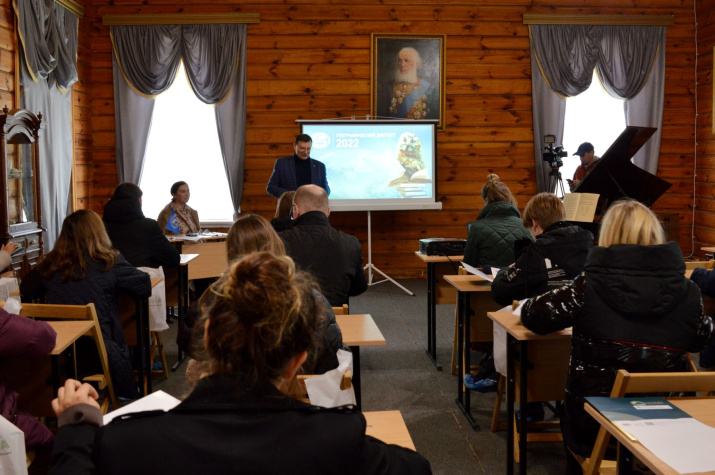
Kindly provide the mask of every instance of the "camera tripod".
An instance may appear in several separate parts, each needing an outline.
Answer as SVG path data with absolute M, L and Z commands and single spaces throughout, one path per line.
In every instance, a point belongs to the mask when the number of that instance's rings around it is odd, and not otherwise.
M 552 167 L 552 170 L 549 174 L 549 185 L 547 189 L 551 192 L 555 193 L 559 198 L 563 198 L 565 194 L 565 190 L 562 175 L 559 167 Z

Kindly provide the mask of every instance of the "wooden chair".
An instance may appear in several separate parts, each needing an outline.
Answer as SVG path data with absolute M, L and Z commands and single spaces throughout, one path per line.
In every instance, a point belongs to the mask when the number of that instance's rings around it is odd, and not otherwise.
M 86 305 L 65 305 L 43 304 L 31 304 L 23 303 L 20 315 L 25 317 L 34 318 L 58 320 L 88 320 L 94 323 L 93 327 L 87 334 L 94 338 L 102 367 L 103 374 L 91 376 L 83 380 L 97 382 L 101 389 L 106 389 L 108 395 L 102 403 L 101 408 L 103 413 L 107 412 L 109 399 L 114 408 L 119 408 L 119 403 L 114 391 L 110 372 L 107 354 L 98 318 L 94 304 L 90 303 Z
M 622 369 L 618 371 L 610 397 L 617 398 L 623 397 L 627 394 L 665 393 L 678 392 L 702 392 L 704 397 L 715 390 L 715 372 L 690 372 L 638 373 L 630 373 Z M 590 457 L 586 458 L 574 455 L 581 465 L 586 475 L 605 473 L 615 472 L 615 465 L 611 460 L 607 467 L 601 467 L 610 437 L 610 433 L 605 428 L 601 427 Z
M 332 307 L 333 310 L 335 315 L 348 315 L 349 313 L 349 309 L 348 304 L 344 304 L 340 307 Z
M 711 260 L 707 261 L 685 261 L 686 270 L 692 270 L 696 268 L 701 268 L 711 270 L 715 268 L 715 260 Z
M 308 403 L 310 403 L 307 390 L 305 383 L 306 380 L 317 375 L 296 375 L 289 390 L 289 395 L 295 399 Z M 349 370 L 345 372 L 341 381 L 340 389 L 342 390 L 349 389 L 352 385 L 352 374 Z

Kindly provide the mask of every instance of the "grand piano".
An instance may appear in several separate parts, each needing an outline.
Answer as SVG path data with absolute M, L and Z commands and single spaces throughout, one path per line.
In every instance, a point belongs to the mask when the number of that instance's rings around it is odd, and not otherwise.
M 655 132 L 657 128 L 647 127 L 627 126 L 620 135 L 577 185 L 572 188 L 571 192 L 590 193 L 595 193 L 600 195 L 597 211 L 598 221 L 602 215 L 611 204 L 619 199 L 628 198 L 635 199 L 649 207 L 672 186 L 670 183 L 640 168 L 632 163 L 631 159 Z M 577 223 L 581 226 L 588 229 L 597 235 L 598 223 Z M 670 224 L 677 226 L 677 218 L 673 224 L 665 217 L 666 232 L 670 235 L 668 228 Z

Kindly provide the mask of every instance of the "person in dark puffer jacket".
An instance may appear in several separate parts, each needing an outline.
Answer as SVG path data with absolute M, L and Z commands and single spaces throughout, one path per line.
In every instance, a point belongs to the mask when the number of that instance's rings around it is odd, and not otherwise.
M 699 288 L 702 294 L 715 299 L 715 271 L 701 268 L 695 268 L 692 273 L 690 278 Z M 715 367 L 715 338 L 713 338 L 707 348 L 706 348 L 701 352 L 698 364 L 701 368 L 708 369 Z
M 514 242 L 521 239 L 534 240 L 524 226 L 518 209 L 516 200 L 509 189 L 499 178 L 496 174 L 489 174 L 480 194 L 486 205 L 480 212 L 475 222 L 468 224 L 468 237 L 464 255 L 464 262 L 474 267 L 481 267 L 486 265 L 498 267 L 505 267 L 515 263 Z
M 146 267 L 157 268 L 161 266 L 165 269 L 178 267 L 180 260 L 180 253 L 174 245 L 170 243 L 155 220 L 145 217 L 142 211 L 141 204 L 142 191 L 137 185 L 130 183 L 121 183 L 115 190 L 113 196 L 104 208 L 103 220 L 108 234 L 115 248 L 120 251 L 124 258 L 135 267 Z
M 134 380 L 130 351 L 127 345 L 123 328 L 119 318 L 118 293 L 125 293 L 135 298 L 148 298 L 151 294 L 151 283 L 149 275 L 133 267 L 112 246 L 101 219 L 95 212 L 84 209 L 70 214 L 63 223 L 61 232 L 52 251 L 42 257 L 39 263 L 22 281 L 20 288 L 23 301 L 42 300 L 51 304 L 85 305 L 91 302 L 95 305 L 107 353 L 112 380 L 117 395 L 126 398 L 138 398 L 138 386 Z
M 583 269 L 586 257 L 593 244 L 593 235 L 588 231 L 564 221 L 565 217 L 565 209 L 561 200 L 553 193 L 539 193 L 527 203 L 523 215 L 523 223 L 535 239 L 533 243 L 524 240 L 516 242 L 517 256 L 515 266 L 500 271 L 493 281 L 491 290 L 492 298 L 501 305 L 509 305 L 515 300 L 520 300 L 542 294 L 551 289 L 560 287 L 575 278 Z
M 566 447 L 578 455 L 589 457 L 600 425 L 584 411 L 584 397 L 589 396 L 609 396 L 618 368 L 632 372 L 667 372 L 688 370 L 688 352 L 701 351 L 713 334 L 713 321 L 704 314 L 700 292 L 696 285 L 684 276 L 685 268 L 683 256 L 676 242 L 666 243 L 663 229 L 652 211 L 636 201 L 614 203 L 602 220 L 599 245 L 589 253 L 584 272 L 570 284 L 527 301 L 521 311 L 521 321 L 527 328 L 539 334 L 545 334 L 573 326 L 572 349 L 561 427 Z M 581 473 L 580 467 L 569 454 L 569 473 Z
M 279 235 L 285 245 L 287 254 L 295 261 L 297 267 L 310 272 L 317 278 L 321 291 L 333 307 L 337 307 L 348 303 L 349 297 L 359 295 L 367 289 L 367 282 L 363 268 L 362 249 L 357 238 L 335 229 L 331 226 L 328 218 L 330 211 L 327 191 L 316 185 L 302 185 L 296 192 L 294 200 L 293 226 L 289 229 L 281 231 Z

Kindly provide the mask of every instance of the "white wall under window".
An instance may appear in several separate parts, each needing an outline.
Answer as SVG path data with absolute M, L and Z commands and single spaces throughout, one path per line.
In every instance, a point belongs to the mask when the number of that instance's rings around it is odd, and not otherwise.
M 148 142 L 144 166 L 140 184 L 143 191 L 143 210 L 145 215 L 155 219 L 164 206 L 171 200 L 170 188 L 174 182 L 185 181 L 189 185 L 191 196 L 188 205 L 197 210 L 202 223 L 213 221 L 232 222 L 233 210 L 217 133 L 214 107 L 198 100 L 191 89 L 182 62 L 173 85 L 165 92 L 157 97 Z
M 576 169 L 580 164 L 579 156 L 572 156 L 577 151 L 580 144 L 587 141 L 594 145 L 595 156 L 601 157 L 608 148 L 616 139 L 625 128 L 624 100 L 612 98 L 602 87 L 594 70 L 592 83 L 588 90 L 575 97 L 567 98 L 563 141 L 564 149 L 569 152 L 569 156 L 563 159 L 564 165 L 561 169 L 566 192 L 570 191 L 566 179 L 572 179 Z

